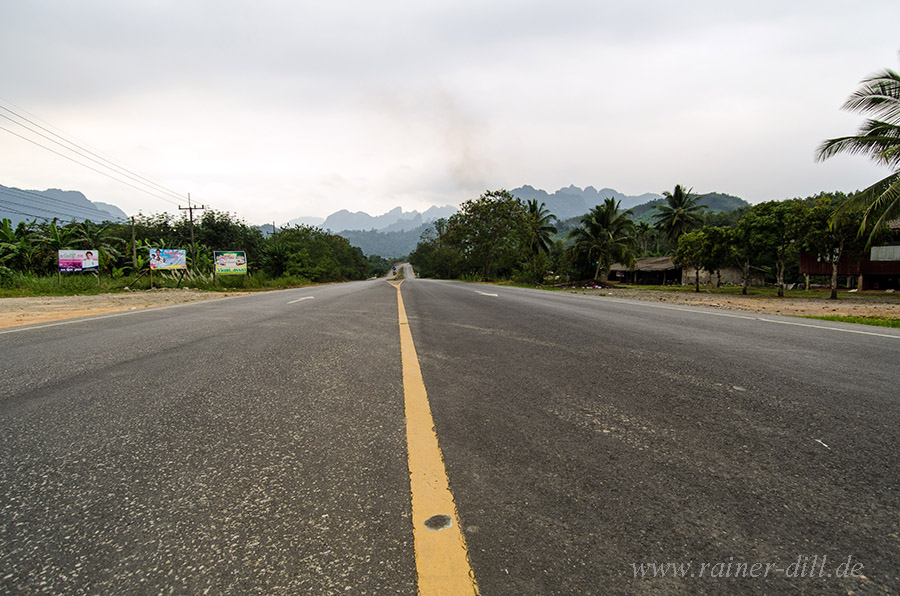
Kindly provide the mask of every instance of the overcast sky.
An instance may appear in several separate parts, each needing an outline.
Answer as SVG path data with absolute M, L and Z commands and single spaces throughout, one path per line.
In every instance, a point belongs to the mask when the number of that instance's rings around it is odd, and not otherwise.
M 816 164 L 813 153 L 822 139 L 855 133 L 863 117 L 839 109 L 863 77 L 885 68 L 898 69 L 900 2 L 893 0 L 620 1 L 550 0 L 412 0 L 351 1 L 32 0 L 5 3 L 0 13 L 0 105 L 52 126 L 166 187 L 255 223 L 325 215 L 342 208 L 378 214 L 396 206 L 418 210 L 475 198 L 486 190 L 529 185 L 551 191 L 567 185 L 611 187 L 627 194 L 660 193 L 681 184 L 700 192 L 720 191 L 754 202 L 861 188 L 888 174 L 862 157 L 842 156 Z M 80 189 L 90 200 L 114 203 L 130 214 L 177 210 L 175 205 L 117 183 L 0 129 L 0 184 L 33 189 Z M 1 117 L 1 126 L 53 146 Z

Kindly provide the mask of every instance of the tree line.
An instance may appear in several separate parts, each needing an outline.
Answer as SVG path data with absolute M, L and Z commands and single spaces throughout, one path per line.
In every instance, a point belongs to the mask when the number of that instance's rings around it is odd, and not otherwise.
M 765 202 L 731 213 L 705 213 L 695 194 L 680 185 L 664 193 L 665 203 L 656 207 L 652 225 L 645 221 L 636 224 L 631 211 L 621 209 L 619 202 L 609 198 L 576 221 L 560 222 L 535 200 L 523 202 L 504 190 L 489 191 L 477 199 L 464 202 L 459 212 L 425 231 L 409 260 L 425 276 L 486 280 L 508 278 L 540 283 L 551 273 L 554 279 L 605 281 L 614 262 L 632 266 L 637 257 L 671 255 L 676 263 L 694 270 L 698 292 L 700 269 L 715 272 L 732 265 L 741 268 L 745 294 L 752 269 L 766 272 L 778 286 L 778 295 L 783 295 L 786 280 L 797 275 L 797 255 L 803 249 L 832 266 L 831 285 L 832 297 L 836 297 L 838 261 L 858 259 L 868 246 L 890 238 L 889 222 L 900 219 L 900 73 L 887 69 L 867 77 L 842 107 L 868 116 L 856 134 L 825 140 L 815 154 L 822 161 L 840 153 L 863 154 L 893 172 L 857 194 L 825 193 L 804 199 Z
M 699 197 L 677 184 L 673 192 L 664 192 L 665 204 L 656 208 L 653 226 L 633 222 L 631 210 L 622 210 L 618 201 L 609 198 L 560 232 L 554 216 L 535 200 L 523 202 L 504 190 L 491 191 L 464 203 L 457 214 L 437 222 L 425 232 L 409 260 L 423 276 L 482 280 L 511 279 L 539 284 L 550 277 L 566 282 L 584 280 L 605 283 L 615 262 L 632 267 L 638 257 L 672 255 L 676 264 L 694 270 L 698 292 L 700 269 L 716 273 L 727 267 L 739 267 L 743 273 L 743 289 L 745 293 L 752 271 L 764 271 L 778 285 L 781 296 L 787 279 L 797 279 L 798 255 L 802 249 L 833 265 L 832 287 L 836 289 L 838 260 L 860 258 L 870 240 L 880 240 L 880 236 L 859 235 L 865 219 L 862 212 L 843 208 L 853 203 L 855 195 L 824 193 L 809 198 L 761 203 L 735 212 L 706 214 L 705 207 L 697 204 Z
M 0 279 L 8 284 L 15 274 L 37 276 L 57 274 L 57 251 L 69 249 L 91 249 L 99 252 L 99 267 L 102 274 L 114 279 L 133 277 L 148 269 L 150 250 L 170 248 L 186 249 L 189 270 L 196 273 L 211 274 L 214 270 L 214 250 L 245 251 L 249 273 L 273 280 L 280 279 L 290 283 L 327 282 L 362 279 L 387 272 L 392 264 L 379 257 L 367 258 L 346 239 L 314 227 L 298 226 L 284 228 L 267 237 L 259 230 L 225 212 L 208 210 L 193 225 L 194 244 L 191 244 L 191 224 L 185 216 L 177 218 L 167 213 L 135 216 L 133 223 L 95 223 L 88 221 L 62 224 L 56 220 L 45 222 L 20 222 L 15 228 L 7 218 L 0 222 Z

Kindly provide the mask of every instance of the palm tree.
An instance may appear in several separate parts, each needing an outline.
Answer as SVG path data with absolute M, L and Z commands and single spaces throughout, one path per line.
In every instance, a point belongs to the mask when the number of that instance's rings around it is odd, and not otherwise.
M 546 209 L 545 203 L 538 204 L 537 199 L 530 199 L 526 205 L 527 211 L 527 217 L 526 221 L 529 246 L 532 255 L 536 255 L 541 252 L 548 253 L 551 245 L 551 236 L 557 233 L 557 228 L 552 224 L 558 218 Z
M 122 256 L 119 248 L 126 243 L 124 240 L 115 236 L 112 222 L 109 222 L 99 225 L 87 220 L 77 225 L 75 232 L 78 239 L 85 249 L 93 249 L 98 251 L 102 261 L 106 261 L 107 269 L 111 260 Z
M 636 234 L 639 244 L 639 248 L 641 256 L 646 256 L 648 249 L 648 242 L 652 229 L 649 223 L 645 221 L 641 221 L 636 224 Z
M 587 214 L 581 217 L 580 226 L 572 230 L 569 235 L 575 242 L 573 248 L 576 252 L 586 255 L 588 259 L 596 259 L 596 266 L 593 280 L 606 282 L 610 268 L 614 262 L 619 261 L 631 266 L 634 262 L 635 229 L 634 222 L 628 217 L 632 214 L 631 210 L 623 212 L 619 210 L 620 202 L 608 197 L 603 204 L 596 206 Z
M 63 226 L 61 227 L 56 224 L 57 220 L 54 218 L 47 226 L 46 233 L 37 235 L 38 241 L 45 252 L 45 263 L 57 263 L 54 267 L 57 273 L 58 283 L 61 281 L 58 264 L 58 251 L 71 248 L 74 237 L 74 231 L 71 227 Z
M 677 245 L 678 238 L 684 233 L 700 226 L 703 222 L 702 212 L 707 206 L 697 204 L 700 197 L 691 193 L 692 189 L 685 191 L 681 185 L 676 185 L 672 193 L 665 191 L 666 204 L 657 207 L 658 212 L 654 217 L 656 226 L 661 229 L 672 242 Z
M 869 241 L 891 221 L 900 218 L 900 73 L 887 69 L 862 80 L 860 88 L 843 104 L 842 109 L 872 116 L 862 124 L 857 135 L 841 137 L 827 140 L 817 149 L 816 161 L 822 161 L 839 153 L 862 154 L 868 156 L 877 163 L 893 168 L 894 172 L 843 203 L 835 215 L 839 217 L 845 211 L 861 211 L 863 215 L 859 233 L 863 233 L 871 223 L 872 227 Z
M 34 273 L 34 268 L 41 256 L 40 245 L 41 237 L 35 228 L 37 224 L 34 220 L 28 224 L 21 220 L 14 232 L 8 219 L 4 219 L 0 231 L 2 238 L 3 250 L 10 255 L 8 259 L 12 261 L 13 267 L 19 270 Z

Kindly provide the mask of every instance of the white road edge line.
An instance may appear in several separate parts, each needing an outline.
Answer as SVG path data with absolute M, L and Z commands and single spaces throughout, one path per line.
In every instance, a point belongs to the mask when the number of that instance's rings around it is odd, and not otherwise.
M 494 297 L 499 297 L 499 295 L 495 293 L 489 293 L 478 291 L 476 289 L 476 293 L 481 294 L 479 295 Z
M 315 297 L 313 296 L 305 296 L 288 302 L 287 304 L 293 304 L 301 301 L 315 299 Z

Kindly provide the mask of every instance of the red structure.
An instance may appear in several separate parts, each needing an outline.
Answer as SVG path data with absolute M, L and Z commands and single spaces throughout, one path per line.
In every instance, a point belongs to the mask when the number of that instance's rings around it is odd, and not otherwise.
M 888 245 L 873 248 L 860 259 L 851 260 L 843 258 L 838 262 L 838 275 L 848 275 L 857 277 L 857 287 L 861 290 L 873 290 L 900 289 L 900 245 Z M 800 265 L 799 269 L 801 274 L 831 276 L 832 272 L 832 267 L 831 263 L 818 259 L 815 254 L 803 252 L 800 256 Z

